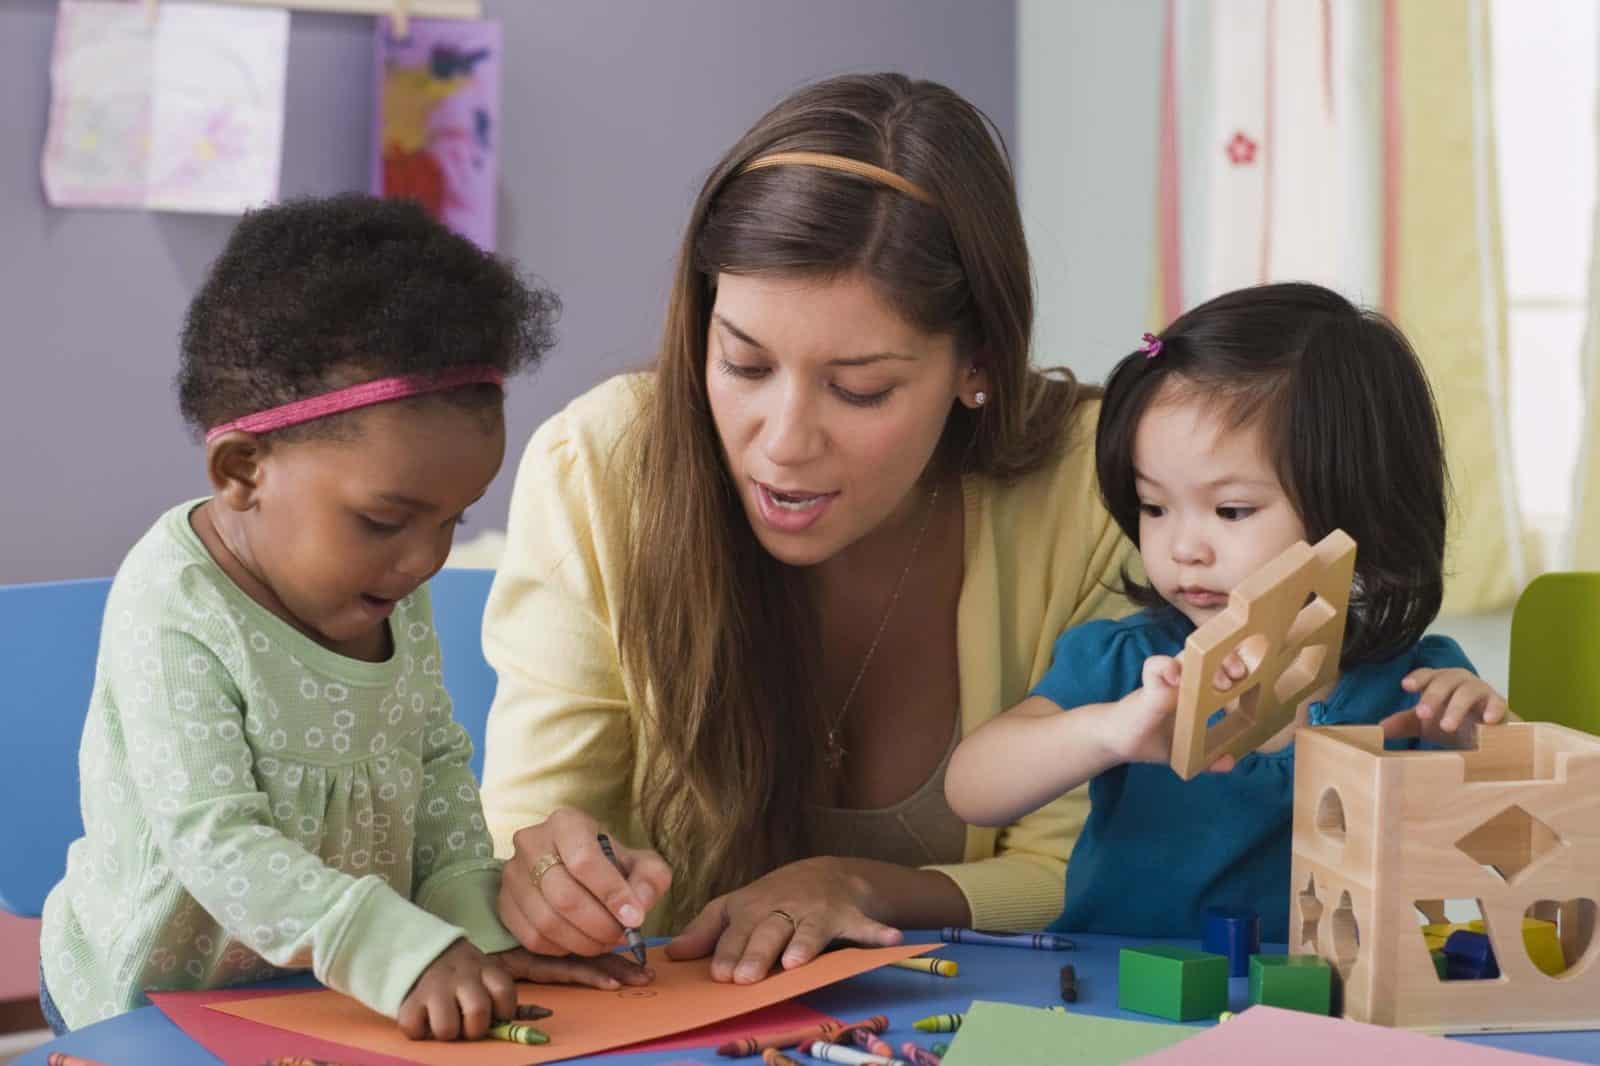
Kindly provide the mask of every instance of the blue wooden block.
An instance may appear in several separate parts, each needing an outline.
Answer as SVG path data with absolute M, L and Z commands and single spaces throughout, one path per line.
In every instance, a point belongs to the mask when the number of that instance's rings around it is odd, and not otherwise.
M 1230 977 L 1240 977 L 1249 974 L 1249 958 L 1260 951 L 1260 923 L 1258 913 L 1249 909 L 1209 908 L 1205 913 L 1202 950 L 1228 957 Z
M 1458 929 L 1448 937 L 1443 950 L 1446 957 L 1446 980 L 1496 979 L 1500 974 L 1489 937 L 1484 933 Z

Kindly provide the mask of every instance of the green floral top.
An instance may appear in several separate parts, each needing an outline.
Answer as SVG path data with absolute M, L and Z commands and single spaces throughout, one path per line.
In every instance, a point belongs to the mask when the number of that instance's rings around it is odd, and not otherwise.
M 111 588 L 79 760 L 84 836 L 70 846 L 66 872 L 45 903 L 41 943 L 45 980 L 66 1022 L 75 1028 L 144 1004 L 144 990 L 211 988 L 309 967 L 319 980 L 392 1017 L 426 965 L 463 934 L 487 952 L 516 946 L 494 913 L 499 873 L 470 768 L 471 741 L 451 716 L 426 586 L 399 603 L 389 621 L 395 650 L 384 663 L 352 660 L 325 649 L 246 596 L 214 562 L 190 526 L 193 500 L 166 513 L 128 554 Z

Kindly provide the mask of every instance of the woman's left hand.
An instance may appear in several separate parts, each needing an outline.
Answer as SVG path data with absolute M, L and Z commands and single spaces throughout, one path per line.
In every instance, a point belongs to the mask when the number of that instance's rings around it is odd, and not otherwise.
M 735 891 L 713 899 L 665 949 L 672 959 L 700 958 L 715 951 L 710 971 L 714 980 L 750 984 L 765 978 L 780 959 L 785 970 L 808 963 L 836 938 L 871 947 L 896 945 L 903 939 L 900 931 L 869 916 L 871 888 L 866 879 L 849 871 L 845 861 L 827 856 L 792 862 Z
M 1422 694 L 1414 708 L 1391 716 L 1382 722 L 1386 738 L 1417 738 L 1447 746 L 1471 746 L 1478 724 L 1496 724 L 1506 720 L 1509 712 L 1505 699 L 1492 687 L 1470 671 L 1462 668 L 1422 669 L 1411 671 L 1402 681 L 1404 691 Z

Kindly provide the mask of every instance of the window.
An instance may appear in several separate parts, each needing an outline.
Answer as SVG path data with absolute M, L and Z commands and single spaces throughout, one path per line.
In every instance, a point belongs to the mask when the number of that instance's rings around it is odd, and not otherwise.
M 1588 316 L 1588 277 L 1596 183 L 1597 5 L 1591 0 L 1492 0 L 1493 103 L 1508 306 L 1507 334 L 1513 455 L 1523 517 L 1544 538 L 1546 566 L 1559 568 L 1567 562 L 1552 555 L 1571 516 L 1573 471 L 1585 420 L 1579 357 Z

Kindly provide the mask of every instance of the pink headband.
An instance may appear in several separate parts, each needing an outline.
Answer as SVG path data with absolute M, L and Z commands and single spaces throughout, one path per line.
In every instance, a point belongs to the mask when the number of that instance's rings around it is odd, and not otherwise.
M 284 404 L 213 427 L 204 436 L 208 444 L 222 434 L 235 430 L 259 434 L 274 431 L 332 415 L 406 397 L 448 390 L 475 384 L 503 385 L 504 374 L 492 366 L 478 365 L 455 368 L 435 375 L 419 374 L 387 377 L 347 387 Z

